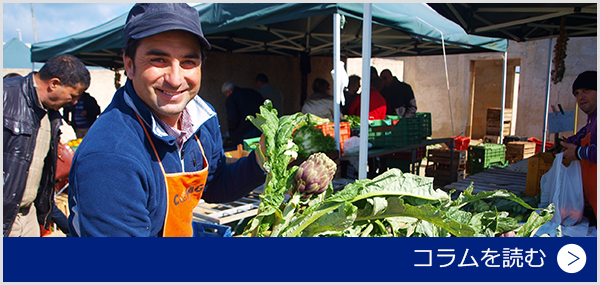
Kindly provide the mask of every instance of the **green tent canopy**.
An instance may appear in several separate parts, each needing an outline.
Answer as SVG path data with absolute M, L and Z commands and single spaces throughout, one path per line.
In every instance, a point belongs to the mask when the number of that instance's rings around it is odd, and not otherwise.
M 41 63 L 35 63 L 32 67 L 32 63 L 30 60 L 31 56 L 31 52 L 30 47 L 17 38 L 12 39 L 3 45 L 3 69 L 31 69 L 33 68 L 39 70 L 43 64 Z
M 341 35 L 341 54 L 346 57 L 362 57 L 362 25 L 363 3 L 289 3 L 281 4 L 259 3 L 213 3 L 194 6 L 199 12 L 204 33 L 212 46 L 212 51 L 297 56 L 301 54 L 331 56 L 333 52 L 333 14 L 338 13 L 342 16 Z M 505 52 L 508 46 L 508 41 L 504 39 L 468 35 L 459 25 L 441 16 L 427 5 L 422 3 L 373 3 L 372 8 L 372 21 L 373 25 L 371 41 L 372 57 L 387 57 L 443 54 L 441 44 L 443 39 L 448 54 L 475 52 Z M 79 58 L 87 65 L 100 66 L 114 70 L 122 68 L 122 60 L 120 53 L 123 46 L 122 31 L 128 14 L 124 14 L 106 23 L 69 37 L 39 43 L 32 46 L 32 61 L 43 62 L 54 55 L 64 53 L 73 54 Z

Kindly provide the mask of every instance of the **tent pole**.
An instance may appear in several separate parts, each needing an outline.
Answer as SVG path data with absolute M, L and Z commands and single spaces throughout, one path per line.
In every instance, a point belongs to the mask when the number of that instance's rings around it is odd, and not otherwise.
M 339 76 L 340 76 L 340 40 L 341 42 L 340 33 L 340 13 L 334 13 L 333 18 L 333 35 L 334 47 L 333 51 L 334 57 L 333 61 L 334 61 L 333 67 L 334 71 L 333 78 L 334 94 L 334 136 L 336 143 L 336 148 L 338 151 L 338 155 L 341 155 L 340 148 L 340 133 L 339 129 L 340 121 L 340 92 L 341 92 L 340 88 L 342 88 Z
M 546 148 L 545 150 L 547 132 L 548 116 L 547 117 L 548 111 L 550 92 L 550 78 L 551 72 L 552 66 L 551 68 L 552 54 L 552 38 L 549 39 L 548 60 L 547 85 L 546 94 L 546 96 L 544 114 L 543 134 L 542 141 L 542 152 L 545 152 Z
M 368 126 L 370 93 L 370 65 L 371 53 L 372 17 L 371 13 L 372 3 L 365 3 L 363 11 L 363 22 L 362 59 L 363 69 L 362 71 L 363 77 L 362 81 L 363 85 L 361 96 L 361 106 L 360 117 L 361 121 L 360 128 L 360 143 L 358 180 L 367 178 L 368 138 L 368 132 L 369 124 Z
M 498 143 L 502 144 L 503 142 L 504 119 L 505 110 L 506 90 L 507 70 L 507 52 L 504 52 L 503 72 L 503 76 L 502 95 L 501 111 L 500 118 L 500 142 Z

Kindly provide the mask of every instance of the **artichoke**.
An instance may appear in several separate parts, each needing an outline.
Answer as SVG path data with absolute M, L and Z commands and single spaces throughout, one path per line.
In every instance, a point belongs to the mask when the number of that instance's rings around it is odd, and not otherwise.
M 308 159 L 299 166 L 295 178 L 295 183 L 296 193 L 302 194 L 301 199 L 305 200 L 309 199 L 312 195 L 317 195 L 323 193 L 330 184 L 337 169 L 336 163 L 323 153 L 316 153 L 311 155 Z

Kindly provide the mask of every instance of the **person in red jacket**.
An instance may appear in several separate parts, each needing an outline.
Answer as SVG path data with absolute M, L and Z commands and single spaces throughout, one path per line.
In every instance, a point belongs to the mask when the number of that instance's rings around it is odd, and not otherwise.
M 370 90 L 369 113 L 369 120 L 380 120 L 385 119 L 387 110 L 387 105 L 386 101 L 380 92 L 383 85 L 381 78 L 377 76 L 373 76 L 371 79 Z M 351 104 L 348 109 L 348 114 L 358 116 L 360 117 L 361 95 L 357 95 L 357 96 Z

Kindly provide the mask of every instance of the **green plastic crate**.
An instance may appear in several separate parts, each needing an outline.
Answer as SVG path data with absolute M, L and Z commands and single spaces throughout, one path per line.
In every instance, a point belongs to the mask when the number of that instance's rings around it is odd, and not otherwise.
M 243 140 L 243 149 L 247 151 L 251 151 L 254 150 L 259 143 L 260 141 L 260 137 L 255 137 L 257 138 L 252 138 Z
M 473 173 L 473 169 L 481 171 L 487 169 L 491 163 L 496 163 L 505 164 L 505 158 L 506 148 L 504 144 L 487 143 L 482 144 L 474 146 L 469 146 L 468 155 L 468 163 L 471 167 L 472 171 L 470 172 Z
M 421 143 L 422 125 L 421 118 L 413 117 L 415 118 L 402 118 L 398 117 L 394 118 L 391 115 L 390 118 L 383 120 L 374 120 L 369 122 L 369 141 L 373 146 L 373 148 L 377 148 L 400 147 Z M 397 119 L 397 122 L 394 124 Z
M 388 119 L 385 120 L 373 120 L 369 121 L 369 132 L 368 137 L 369 135 L 368 141 L 372 144 L 372 148 L 379 148 L 394 147 L 394 138 L 392 121 Z
M 432 135 L 432 124 L 431 113 L 425 112 L 417 112 L 415 117 L 423 119 L 422 120 L 422 138 L 431 137 Z

